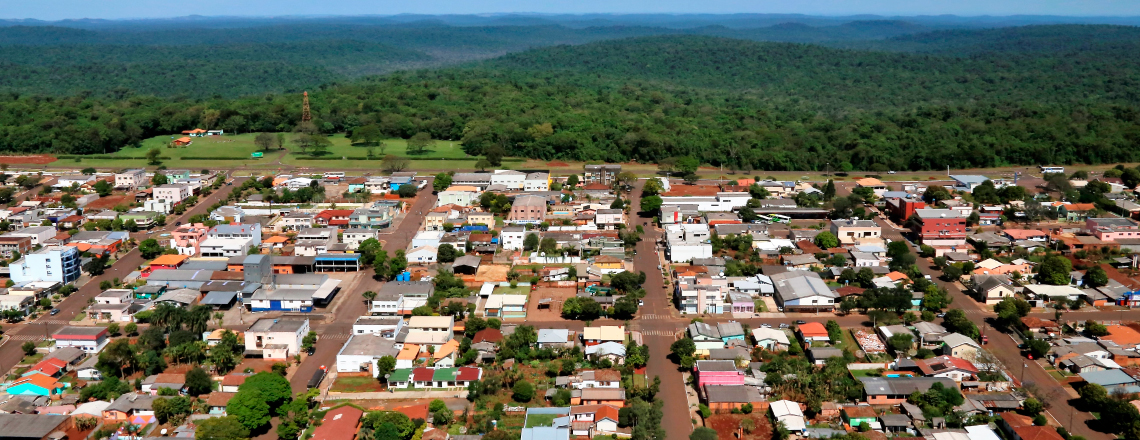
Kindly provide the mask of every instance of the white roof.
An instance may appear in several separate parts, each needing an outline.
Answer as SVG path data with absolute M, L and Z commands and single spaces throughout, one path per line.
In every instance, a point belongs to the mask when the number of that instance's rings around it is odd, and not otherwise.
M 1036 295 L 1041 295 L 1051 297 L 1061 296 L 1070 297 L 1083 295 L 1083 292 L 1078 288 L 1070 286 L 1060 286 L 1036 284 L 1025 285 L 1025 289 Z
M 982 268 L 991 270 L 1000 267 L 1005 264 L 995 259 L 989 258 L 979 263 L 975 266 Z
M 787 345 L 791 343 L 785 331 L 769 328 L 760 327 L 752 330 L 753 337 L 757 342 L 771 339 L 779 343 Z
M 796 416 L 803 417 L 803 413 L 798 404 L 799 403 L 788 400 L 778 400 L 780 401 L 771 402 L 770 407 L 774 416 L 778 418 L 784 416 Z
M 965 429 L 970 440 L 1000 440 L 999 436 L 987 425 L 976 425 L 974 426 L 966 426 Z
M 409 319 L 407 326 L 410 328 L 433 328 L 450 327 L 453 325 L 454 319 L 452 316 L 414 316 Z
M 480 289 L 479 294 L 480 296 L 487 297 L 491 295 L 496 287 L 496 283 L 489 282 L 485 282 Z
M 493 309 L 511 305 L 525 305 L 527 301 L 528 295 L 506 294 L 493 294 L 488 297 L 484 307 Z
M 587 355 L 595 354 L 604 355 L 612 354 L 624 357 L 626 354 L 626 349 L 621 343 L 615 342 L 607 342 L 586 347 L 585 351 Z
M 94 401 L 92 402 L 87 402 L 79 405 L 71 414 L 72 416 L 81 415 L 88 415 L 102 418 L 102 411 L 111 405 L 111 402 L 103 401 Z

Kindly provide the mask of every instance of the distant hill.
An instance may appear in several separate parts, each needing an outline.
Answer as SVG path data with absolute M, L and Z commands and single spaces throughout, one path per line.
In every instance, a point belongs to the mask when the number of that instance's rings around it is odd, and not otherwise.
M 857 42 L 838 46 L 860 49 L 914 52 L 948 55 L 1009 54 L 1036 54 L 1087 53 L 1098 56 L 1107 52 L 1118 52 L 1135 48 L 1140 44 L 1140 27 L 1107 25 L 1036 25 L 1018 27 L 975 30 L 945 30 L 900 34 L 883 41 Z

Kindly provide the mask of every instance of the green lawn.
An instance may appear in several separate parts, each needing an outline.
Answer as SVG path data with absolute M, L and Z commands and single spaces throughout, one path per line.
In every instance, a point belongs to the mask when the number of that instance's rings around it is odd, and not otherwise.
M 258 149 L 254 143 L 255 133 L 237 135 L 193 137 L 190 146 L 168 148 L 167 145 L 174 139 L 181 137 L 182 135 L 160 136 L 144 140 L 139 148 L 125 148 L 110 155 L 121 157 L 144 157 L 151 148 L 159 148 L 163 156 L 172 158 L 169 162 L 179 160 L 183 157 L 231 157 L 237 159 L 249 159 L 251 154 Z M 168 164 L 167 166 L 172 168 L 183 166 L 181 165 Z
M 504 287 L 500 286 L 495 288 L 494 294 L 506 294 L 525 295 L 530 292 L 530 286 L 519 286 L 512 288 L 508 286 Z
M 560 416 L 556 414 L 531 414 L 526 417 L 526 423 L 524 428 L 541 427 L 548 427 L 553 425 L 553 421 Z

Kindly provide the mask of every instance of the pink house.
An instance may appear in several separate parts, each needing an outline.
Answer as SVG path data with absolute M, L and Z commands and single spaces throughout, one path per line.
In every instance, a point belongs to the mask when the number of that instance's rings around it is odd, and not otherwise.
M 1135 222 L 1127 218 L 1088 218 L 1086 221 L 1086 229 L 1102 241 L 1115 241 L 1118 239 L 1129 239 L 1140 238 L 1140 226 Z
M 744 372 L 737 369 L 734 361 L 724 360 L 703 360 L 696 362 L 694 369 L 697 374 L 698 387 L 702 388 L 707 385 L 744 385 Z
M 195 224 L 185 224 L 172 231 L 171 246 L 177 250 L 180 255 L 187 255 L 191 256 L 198 255 L 200 250 L 200 243 L 206 239 L 209 228 L 200 222 Z

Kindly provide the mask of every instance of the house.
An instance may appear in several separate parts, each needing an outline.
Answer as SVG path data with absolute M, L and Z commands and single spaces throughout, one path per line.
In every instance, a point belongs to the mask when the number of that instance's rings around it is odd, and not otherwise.
M 483 309 L 485 317 L 508 318 L 526 318 L 526 304 L 528 299 L 528 295 L 511 294 L 493 294 L 486 298 Z
M 582 336 L 583 342 L 586 346 L 596 345 L 607 342 L 625 343 L 625 326 L 597 326 L 595 327 L 584 327 Z
M 701 355 L 708 355 L 708 350 L 715 349 L 720 349 L 725 347 L 725 342 L 722 338 L 718 327 L 702 322 L 694 322 L 688 326 L 688 330 L 690 337 L 694 342 L 696 347 L 696 354 Z
M 45 396 L 50 397 L 62 394 L 67 385 L 48 375 L 32 373 L 19 378 L 8 383 L 6 390 L 7 394 L 15 396 Z
M 798 326 L 797 331 L 800 334 L 800 338 L 806 342 L 815 341 L 821 341 L 828 342 L 831 340 L 828 332 L 824 325 L 818 322 L 808 322 Z
M 183 184 L 167 184 L 153 188 L 153 198 L 156 200 L 162 200 L 173 204 L 177 204 L 193 195 L 189 185 Z
M 585 388 L 580 391 L 580 401 L 575 402 L 576 399 L 572 397 L 571 402 L 572 405 L 610 405 L 620 408 L 625 406 L 626 396 L 625 390 L 620 388 Z
M 509 190 L 518 190 L 523 189 L 527 174 L 522 172 L 511 170 L 495 170 L 490 177 L 490 185 L 501 185 Z
M 1111 217 L 1113 218 L 1087 218 L 1085 229 L 1092 233 L 1097 238 L 1104 241 L 1116 241 L 1122 239 L 1135 239 L 1140 238 L 1140 225 L 1131 219 L 1125 218 Z
M 761 327 L 752 330 L 753 339 L 755 340 L 758 347 L 762 347 L 770 351 L 782 351 L 788 349 L 790 342 L 787 333 L 779 329 Z
M 460 185 L 453 185 L 444 190 L 439 192 L 436 206 L 456 205 L 463 206 L 472 206 L 477 200 L 481 193 L 480 189 L 474 186 Z
M 200 256 L 205 257 L 229 257 L 247 255 L 250 247 L 260 246 L 261 240 L 261 226 L 258 222 L 253 224 L 221 224 L 210 229 L 207 233 L 207 238 L 199 244 Z
M 976 274 L 971 277 L 971 283 L 978 299 L 988 305 L 994 305 L 1000 302 L 1005 298 L 1014 297 L 1014 293 L 1012 283 L 1006 275 L 982 275 Z
M 746 404 L 750 404 L 756 407 L 761 407 L 766 401 L 759 391 L 753 386 L 735 385 L 711 385 L 703 388 L 706 402 L 709 409 L 717 413 L 727 413 L 742 407 Z
M 261 318 L 254 323 L 245 333 L 245 339 L 246 355 L 253 355 L 261 354 L 264 359 L 287 359 L 301 351 L 302 340 L 310 330 L 309 319 L 297 319 L 281 318 L 277 319 Z
M 371 372 L 373 377 L 378 377 L 377 361 L 384 356 L 390 356 L 394 358 L 398 353 L 393 339 L 383 337 L 380 333 L 351 334 L 348 340 L 337 354 L 337 371 L 342 373 L 357 372 Z
M 536 347 L 541 349 L 544 348 L 572 348 L 575 344 L 575 332 L 565 329 L 538 329 L 537 336 Z M 484 342 L 494 342 L 486 338 L 491 337 L 493 340 L 495 333 L 486 333 L 482 336 L 479 335 L 490 328 L 475 334 L 477 338 L 482 337 Z M 498 338 L 501 340 L 503 336 L 501 331 L 497 330 L 498 332 Z
M 523 190 L 527 192 L 546 191 L 550 191 L 550 176 L 548 173 L 537 172 L 533 173 L 528 173 L 525 178 L 523 184 Z
M 694 370 L 697 380 L 698 388 L 703 388 L 707 385 L 743 385 L 744 381 L 745 373 L 738 369 L 734 361 L 730 360 L 700 360 L 695 363 Z
M 109 343 L 109 337 L 107 329 L 103 327 L 89 327 L 65 326 L 52 335 L 56 349 L 67 347 L 72 347 L 80 349 L 87 353 L 93 354 L 98 353 Z
M 236 393 L 240 387 L 251 374 L 249 373 L 231 373 L 223 376 L 220 388 L 222 392 L 231 393 Z
M 67 415 L 59 414 L 42 414 L 0 414 L 0 428 L 5 439 L 16 440 L 59 440 L 67 437 L 61 434 L 74 428 L 73 418 Z
M 943 355 L 927 359 L 918 359 L 914 360 L 918 370 L 926 377 L 935 377 L 948 378 L 956 382 L 960 382 L 971 379 L 977 375 L 979 371 L 970 361 L 956 357 Z
M 1140 381 L 1120 369 L 1110 369 L 1101 371 L 1085 372 L 1079 373 L 1080 377 L 1087 383 L 1100 385 L 1105 388 L 1109 395 L 1124 394 L 1132 394 L 1140 392 Z
M 1002 232 L 1013 241 L 1021 241 L 1025 240 L 1041 242 L 1046 242 L 1048 235 L 1044 232 L 1039 230 L 1017 229 L 1004 229 Z
M 168 388 L 175 391 L 182 392 L 185 387 L 185 374 L 157 374 L 146 377 L 142 382 L 141 391 L 157 396 L 162 388 Z
M 299 231 L 296 236 L 296 241 L 294 245 L 294 254 L 300 256 L 314 256 L 327 253 L 338 241 L 338 230 L 334 227 L 328 227 L 326 228 L 309 228 Z
M 28 253 L 33 248 L 32 239 L 28 237 L 4 236 L 0 236 L 0 256 L 6 259 L 10 259 L 17 253 L 21 255 Z
M 374 315 L 396 315 L 400 314 L 398 308 L 401 298 L 419 298 L 425 300 L 433 294 L 434 290 L 434 284 L 429 281 L 391 281 L 381 285 L 376 297 L 372 301 L 370 313 Z
M 770 410 L 777 423 L 783 423 L 785 428 L 793 432 L 803 433 L 806 429 L 806 425 L 805 418 L 799 403 L 787 400 L 780 400 L 770 403 Z
M 343 232 L 343 241 L 349 248 L 354 250 L 359 248 L 361 243 L 369 239 L 377 239 L 379 231 L 375 229 L 354 228 L 348 229 Z
M 444 368 L 435 368 L 419 367 L 414 369 L 408 368 L 396 369 L 387 379 L 390 388 L 407 388 L 413 386 L 420 388 L 446 388 L 453 389 L 466 388 L 471 382 L 482 379 L 482 369 L 472 367 Z
M 865 377 L 860 379 L 863 383 L 866 402 L 872 405 L 896 405 L 906 402 L 907 398 L 915 391 L 926 393 L 934 383 L 940 383 L 946 388 L 958 389 L 953 380 L 946 378 L 906 377 Z
M 117 397 L 102 413 L 104 423 L 109 424 L 134 423 L 144 425 L 158 421 L 154 418 L 153 402 L 160 397 L 148 394 L 128 393 Z M 141 420 L 144 423 L 136 423 Z
M 572 428 L 571 436 L 584 436 L 590 438 L 601 435 L 618 434 L 618 415 L 619 407 L 611 405 L 582 405 L 570 407 L 570 423 Z
M 789 271 L 770 275 L 776 292 L 775 297 L 778 305 L 788 311 L 833 311 L 838 294 L 831 290 L 817 273 L 809 271 Z
M 851 245 L 874 244 L 882 242 L 881 233 L 881 227 L 873 221 L 869 220 L 844 219 L 840 220 L 832 220 L 830 230 L 835 236 L 839 238 L 841 244 L 846 245 Z
M 588 370 L 580 372 L 577 376 L 573 376 L 569 378 L 569 386 L 574 389 L 597 388 L 621 388 L 621 374 L 619 370 L 605 369 L 599 369 L 597 370 Z
M 863 424 L 873 425 L 877 424 L 878 415 L 874 409 L 868 405 L 848 405 L 841 408 L 841 415 L 845 424 L 854 428 L 857 428 Z
M 624 364 L 624 360 L 626 355 L 626 347 L 622 344 L 618 342 L 605 342 L 600 344 L 585 346 L 585 352 L 586 356 L 591 359 L 607 359 L 612 363 L 616 365 Z
M 914 233 L 919 236 L 923 244 L 936 247 L 942 246 L 947 247 L 964 245 L 966 237 L 965 225 L 966 221 L 966 216 L 957 211 L 949 209 L 935 209 L 926 208 L 915 210 L 915 215 L 918 220 L 912 228 Z
M 974 359 L 977 353 L 981 348 L 974 340 L 958 333 L 951 333 L 942 337 L 942 350 L 943 354 L 959 358 Z
M 364 414 L 362 410 L 350 405 L 344 405 L 327 411 L 312 433 L 311 440 L 353 440 L 360 428 L 361 424 L 361 420 Z
M 527 196 L 516 197 L 507 218 L 507 222 L 515 224 L 538 224 L 545 221 L 547 205 L 546 198 L 539 196 Z
M 844 355 L 843 351 L 837 348 L 825 347 L 818 347 L 816 348 L 809 348 L 806 350 L 809 358 L 815 365 L 824 365 L 829 358 L 837 357 L 842 358 Z

